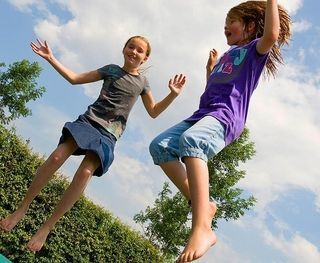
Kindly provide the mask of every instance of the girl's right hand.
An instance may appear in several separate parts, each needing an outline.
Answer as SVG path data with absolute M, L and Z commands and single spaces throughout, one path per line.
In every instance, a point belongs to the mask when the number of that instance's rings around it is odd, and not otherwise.
M 37 40 L 38 44 L 37 44 L 33 42 L 32 41 L 30 45 L 33 51 L 34 52 L 45 59 L 48 60 L 53 57 L 53 54 L 47 42 L 48 41 L 45 41 L 43 42 L 38 39 Z

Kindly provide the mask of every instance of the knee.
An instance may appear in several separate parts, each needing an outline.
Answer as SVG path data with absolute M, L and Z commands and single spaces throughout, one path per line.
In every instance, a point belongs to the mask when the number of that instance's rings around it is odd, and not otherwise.
M 78 170 L 75 176 L 75 178 L 78 182 L 83 181 L 85 182 L 92 177 L 93 173 L 92 169 L 87 168 L 83 168 Z
M 81 173 L 82 177 L 86 178 L 90 178 L 92 176 L 93 172 L 93 170 L 88 168 L 83 168 L 85 169 L 82 169 Z
M 57 151 L 54 151 L 50 158 L 51 163 L 56 164 L 61 164 L 59 163 L 63 162 L 63 157 L 61 153 L 60 152 L 56 150 Z

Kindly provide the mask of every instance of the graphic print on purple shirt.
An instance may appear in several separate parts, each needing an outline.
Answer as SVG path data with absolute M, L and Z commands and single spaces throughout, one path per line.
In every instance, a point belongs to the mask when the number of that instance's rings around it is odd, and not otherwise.
M 212 116 L 219 120 L 225 127 L 225 141 L 227 146 L 240 136 L 244 128 L 247 117 L 248 109 L 251 96 L 258 83 L 260 77 L 267 60 L 269 54 L 261 55 L 256 51 L 257 38 L 248 44 L 240 47 L 240 46 L 231 47 L 220 59 L 215 66 L 207 83 L 206 88 L 200 99 L 199 109 L 192 114 L 186 121 L 196 121 L 205 116 Z
M 248 49 L 230 49 L 230 51 L 223 56 L 219 62 L 219 67 L 216 67 L 214 68 L 212 73 L 220 73 L 231 74 L 233 71 L 234 66 L 238 66 L 242 63 L 246 56 L 247 50 Z

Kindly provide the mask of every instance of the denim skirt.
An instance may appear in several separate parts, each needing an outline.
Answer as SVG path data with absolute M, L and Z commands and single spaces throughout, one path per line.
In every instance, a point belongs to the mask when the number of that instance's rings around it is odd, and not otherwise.
M 95 171 L 93 175 L 97 176 L 101 176 L 106 173 L 108 169 L 112 163 L 114 159 L 114 149 L 116 142 L 116 138 L 110 133 L 97 123 L 87 118 L 83 115 L 80 115 L 76 121 L 70 122 L 66 122 L 62 130 L 62 136 L 60 137 L 59 144 L 64 142 L 68 136 L 72 136 L 78 146 L 77 150 L 72 155 L 85 155 L 87 151 L 93 152 L 99 157 L 100 161 L 100 165 Z

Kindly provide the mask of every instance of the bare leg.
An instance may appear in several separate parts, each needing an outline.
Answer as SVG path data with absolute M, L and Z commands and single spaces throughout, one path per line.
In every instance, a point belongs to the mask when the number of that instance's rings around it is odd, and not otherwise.
M 0 223 L 0 228 L 6 231 L 10 231 L 25 215 L 30 205 L 33 200 L 39 193 L 42 189 L 49 181 L 52 177 L 54 173 L 58 170 L 70 155 L 74 152 L 77 147 L 77 145 L 74 140 L 70 136 L 65 143 L 59 145 L 53 152 L 45 162 L 38 168 L 35 176 L 30 186 L 27 191 L 26 195 L 16 211 L 4 219 Z
M 169 178 L 181 192 L 186 198 L 186 199 L 191 200 L 191 198 L 189 188 L 189 183 L 186 170 L 184 166 L 181 162 L 177 160 L 178 161 L 172 161 L 161 164 L 160 165 L 160 166 L 165 173 Z M 210 208 L 214 217 L 215 211 L 216 213 L 217 208 L 216 204 L 213 202 L 209 202 Z
M 187 245 L 178 259 L 177 262 L 182 263 L 189 262 L 197 259 L 204 255 L 209 248 L 216 243 L 216 236 L 211 227 L 211 223 L 215 213 L 210 206 L 209 197 L 209 175 L 206 162 L 198 158 L 190 157 L 185 157 L 185 162 L 187 171 L 188 180 L 190 187 L 190 193 L 192 205 L 192 230 Z
M 172 161 L 161 164 L 160 165 L 160 166 L 165 173 L 169 178 L 176 186 L 187 199 L 190 200 L 189 185 L 187 176 L 186 171 L 184 166 L 181 162 L 177 160 L 178 161 Z
M 94 171 L 97 169 L 100 164 L 99 158 L 93 153 L 88 152 L 79 167 L 71 183 L 63 195 L 62 198 L 54 210 L 52 215 L 47 220 L 39 229 L 36 233 L 27 244 L 28 249 L 33 252 L 41 250 L 41 249 L 44 244 L 49 233 L 53 228 L 57 221 L 67 212 L 71 209 L 74 204 L 80 197 L 90 180 Z

